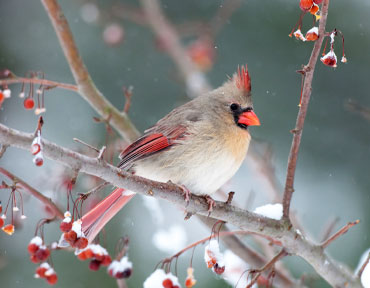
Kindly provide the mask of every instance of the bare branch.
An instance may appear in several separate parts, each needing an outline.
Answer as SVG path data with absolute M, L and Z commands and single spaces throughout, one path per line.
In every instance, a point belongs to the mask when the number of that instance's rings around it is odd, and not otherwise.
M 101 115 L 106 116 L 111 115 L 111 124 L 120 134 L 123 138 L 129 142 L 133 141 L 140 135 L 128 117 L 126 113 L 121 113 L 102 95 L 93 82 L 82 60 L 76 45 L 71 31 L 67 21 L 57 1 L 55 0 L 42 0 L 45 9 L 53 25 L 61 46 L 78 87 L 78 91 L 83 98 Z
M 202 72 L 197 69 L 189 57 L 182 45 L 178 35 L 175 30 L 166 18 L 160 6 L 160 2 L 157 0 L 141 0 L 141 4 L 145 13 L 147 20 L 154 32 L 161 42 L 163 42 L 166 50 L 174 63 L 176 64 L 177 68 L 184 78 L 188 92 L 192 98 L 209 91 L 211 88 Z
M 339 265 L 328 256 L 321 246 L 315 244 L 295 230 L 291 225 L 287 225 L 285 221 L 281 221 L 270 219 L 254 213 L 243 210 L 232 205 L 228 205 L 223 202 L 215 201 L 215 205 L 210 217 L 226 222 L 239 228 L 265 237 L 269 237 L 277 241 L 281 242 L 287 253 L 301 257 L 311 264 L 316 271 L 334 287 L 343 287 L 346 285 L 354 288 L 361 287 L 358 279 L 342 264 Z M 192 194 L 190 201 L 187 205 L 183 198 L 183 189 L 172 183 L 162 183 L 150 180 L 124 172 L 117 168 L 95 158 L 89 157 L 65 148 L 59 146 L 44 139 L 43 142 L 44 152 L 44 156 L 84 173 L 96 176 L 118 187 L 124 187 L 129 190 L 134 191 L 141 194 L 150 195 L 154 197 L 164 199 L 173 203 L 193 214 L 208 215 L 208 203 L 203 197 Z M 33 134 L 28 134 L 12 129 L 0 124 L 0 143 L 17 147 L 23 149 L 28 150 L 33 139 Z
M 22 180 L 18 177 L 12 174 L 12 173 L 5 169 L 0 167 L 0 173 L 1 173 L 10 179 L 14 182 L 21 185 L 24 189 L 27 192 L 33 196 L 47 206 L 54 212 L 55 216 L 61 219 L 65 218 L 62 212 L 51 199 L 46 197 L 38 191 Z
M 288 163 L 286 180 L 283 199 L 283 216 L 287 221 L 289 218 L 290 204 L 294 190 L 293 186 L 299 149 L 303 130 L 304 123 L 312 90 L 312 82 L 316 65 L 320 52 L 324 36 L 328 12 L 329 0 L 324 0 L 322 5 L 321 16 L 319 24 L 319 37 L 315 43 L 309 61 L 308 65 L 304 67 L 305 78 L 303 87 L 301 107 L 300 107 L 297 118 L 295 127 L 292 131 L 293 135 L 293 139 L 288 159 Z
M 78 88 L 76 85 L 63 83 L 44 79 L 34 78 L 13 77 L 9 78 L 3 79 L 0 79 L 0 85 L 6 85 L 18 83 L 30 83 L 42 85 L 46 87 L 56 87 L 64 89 L 73 91 L 78 92 Z

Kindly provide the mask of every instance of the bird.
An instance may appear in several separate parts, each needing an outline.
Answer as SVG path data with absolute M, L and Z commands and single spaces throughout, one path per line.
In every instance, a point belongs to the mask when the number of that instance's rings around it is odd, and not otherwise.
M 251 95 L 251 81 L 247 65 L 238 67 L 237 71 L 220 87 L 204 94 L 176 108 L 157 122 L 154 126 L 145 131 L 143 135 L 126 148 L 119 156 L 120 160 L 118 167 L 123 170 L 145 178 L 161 182 L 171 182 L 184 187 L 187 201 L 189 198 L 189 192 L 198 195 L 205 195 L 212 202 L 210 196 L 215 192 L 235 174 L 241 165 L 246 155 L 251 138 L 248 128 L 252 126 L 260 126 L 260 121 L 254 111 Z M 135 193 L 118 187 L 81 218 L 83 231 L 90 243 L 111 218 L 116 214 L 131 200 Z

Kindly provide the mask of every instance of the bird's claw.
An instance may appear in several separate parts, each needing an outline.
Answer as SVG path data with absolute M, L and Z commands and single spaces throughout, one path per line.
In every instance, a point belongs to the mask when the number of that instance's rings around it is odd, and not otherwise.
M 180 185 L 181 189 L 182 188 L 184 196 L 184 199 L 186 203 L 186 205 L 188 205 L 190 201 L 191 193 L 184 185 Z
M 216 205 L 215 201 L 208 195 L 205 195 L 205 200 L 207 201 L 208 207 L 208 214 L 209 212 L 208 216 L 210 216 L 210 215 L 213 210 L 213 209 Z

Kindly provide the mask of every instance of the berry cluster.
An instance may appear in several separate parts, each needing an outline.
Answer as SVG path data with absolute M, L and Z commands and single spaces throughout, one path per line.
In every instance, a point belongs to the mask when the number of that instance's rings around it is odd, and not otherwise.
M 318 5 L 324 0 L 300 0 L 300 1 L 299 5 L 301 10 L 305 12 L 309 12 L 314 15 L 317 15 L 318 11 L 319 13 L 319 7 Z M 316 16 L 318 17 L 320 16 Z
M 107 270 L 108 270 L 108 274 L 112 277 L 119 279 L 123 278 L 127 278 L 131 276 L 132 272 L 132 262 L 129 261 L 127 256 L 123 256 L 118 262 L 118 260 L 114 260 L 109 266 Z
M 334 51 L 334 45 L 335 37 L 340 33 L 342 37 L 343 53 L 341 60 L 342 63 L 347 63 L 347 59 L 344 53 L 344 38 L 340 31 L 339 31 L 335 29 L 334 31 L 330 33 L 330 50 L 329 52 L 325 54 L 326 46 L 327 46 L 327 42 L 326 42 L 323 53 L 322 52 L 323 57 L 320 58 L 321 62 L 326 65 L 334 68 L 337 67 L 337 57 Z
M 216 274 L 221 275 L 225 270 L 225 266 L 223 258 L 223 254 L 220 252 L 219 245 L 217 240 L 211 240 L 209 244 L 205 248 L 205 253 L 204 258 L 208 268 L 212 268 L 212 269 Z
M 100 245 L 98 244 L 90 244 L 85 248 L 81 250 L 76 250 L 75 254 L 77 255 L 78 259 L 83 261 L 89 259 L 91 259 L 89 266 L 91 270 L 95 271 L 99 270 L 99 269 L 101 265 L 106 266 L 110 265 L 112 261 L 112 260 L 107 251 L 107 250 Z
M 34 276 L 36 278 L 44 278 L 47 282 L 48 284 L 53 285 L 57 283 L 58 279 L 57 275 L 54 269 L 46 262 L 43 262 L 36 270 L 36 272 Z
M 88 245 L 88 239 L 87 239 L 82 231 L 82 227 L 81 226 L 82 222 L 81 220 L 77 220 L 72 223 L 72 224 L 71 228 L 67 232 L 67 227 L 62 227 L 66 229 L 64 230 L 61 229 L 63 233 L 60 243 L 62 244 L 58 245 L 62 247 L 67 246 L 63 243 L 67 242 L 70 246 L 74 248 L 83 249 L 87 247 Z M 67 216 L 65 219 L 68 218 Z
M 36 236 L 34 237 L 33 237 L 28 245 L 28 251 L 30 255 L 30 260 L 34 263 L 39 263 L 45 261 L 49 258 L 50 254 L 50 250 L 43 243 L 42 237 Z
M 307 41 L 315 41 L 319 38 L 319 34 L 318 27 L 315 26 L 308 30 L 305 35 L 301 32 L 302 22 L 303 17 L 307 11 L 315 15 L 317 20 L 320 18 L 318 5 L 322 3 L 322 0 L 300 0 L 299 6 L 303 12 L 300 17 L 299 20 L 289 35 L 291 37 L 294 35 L 295 38 L 304 42 Z M 341 61 L 342 63 L 346 63 L 347 59 L 344 52 L 344 38 L 342 33 L 338 30 L 334 29 L 334 31 L 330 33 L 325 33 L 322 37 L 330 36 L 330 51 L 327 53 L 325 53 L 328 41 L 327 40 L 325 46 L 321 59 L 320 57 L 321 62 L 327 66 L 335 68 L 337 65 L 337 57 L 334 51 L 334 39 L 339 33 L 342 38 L 342 43 L 343 53 Z M 298 25 L 298 30 L 294 31 L 297 27 Z
M 23 210 L 23 201 L 22 194 L 19 190 L 19 186 L 15 184 L 11 185 L 11 186 L 7 184 L 3 181 L 0 186 L 0 189 L 11 189 L 11 191 L 4 213 L 2 213 L 2 208 L 1 201 L 0 204 L 0 214 L 1 212 L 0 221 L 0 227 L 3 231 L 4 232 L 9 235 L 13 235 L 15 231 L 14 220 L 14 212 L 16 212 L 20 211 L 19 206 L 18 208 L 17 203 L 16 192 L 18 192 L 19 197 L 18 201 L 20 201 L 21 205 L 21 213 L 20 219 L 24 220 L 24 219 L 28 218 L 24 215 Z M 11 218 L 11 223 L 7 224 L 4 227 L 5 221 L 6 218 L 7 220 L 7 216 L 6 216 L 9 206 L 11 206 L 11 210 L 10 214 Z
M 45 87 L 42 83 L 35 91 L 33 80 L 36 80 L 36 82 L 40 83 L 39 77 L 44 79 L 44 73 L 40 72 L 30 72 L 27 75 L 31 77 L 26 81 L 29 82 L 29 87 L 27 97 L 26 96 L 26 83 L 22 81 L 22 88 L 19 96 L 23 101 L 23 105 L 26 110 L 30 110 L 34 109 L 34 114 L 38 115 L 46 111 L 44 100 L 44 93 L 45 89 L 50 89 L 50 86 Z M 0 90 L 0 107 L 6 98 L 11 98 L 11 91 L 5 83 L 3 86 L 4 91 Z M 0 71 L 0 78 L 10 79 L 19 78 L 8 69 Z M 37 96 L 37 106 L 35 109 L 34 90 Z

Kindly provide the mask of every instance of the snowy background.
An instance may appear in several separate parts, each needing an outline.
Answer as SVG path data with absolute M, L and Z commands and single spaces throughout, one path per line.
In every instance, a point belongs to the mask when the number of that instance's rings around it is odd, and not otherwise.
M 334 258 L 355 269 L 362 254 L 370 245 L 369 178 L 370 142 L 369 121 L 347 110 L 346 103 L 353 101 L 370 108 L 369 90 L 370 44 L 370 0 L 354 1 L 337 0 L 330 3 L 327 30 L 339 28 L 345 34 L 347 64 L 339 64 L 335 70 L 318 63 L 313 84 L 313 90 L 299 157 L 292 207 L 309 235 L 319 241 L 327 224 L 338 217 L 337 229 L 349 221 L 360 219 L 361 223 L 331 245 L 328 250 Z M 251 74 L 255 110 L 263 125 L 251 129 L 255 147 L 270 145 L 273 152 L 272 160 L 279 182 L 284 183 L 286 164 L 292 137 L 288 131 L 294 127 L 300 90 L 300 77 L 295 71 L 308 61 L 313 43 L 302 43 L 287 37 L 299 16 L 298 1 L 244 1 L 215 38 L 216 59 L 213 67 L 206 75 L 215 88 L 236 70 L 237 65 L 247 63 Z M 112 15 L 112 6 L 120 1 L 92 1 L 100 10 L 95 22 L 89 23 L 83 20 L 86 1 L 60 1 L 86 65 L 97 86 L 114 105 L 123 108 L 122 86 L 134 85 L 134 94 L 129 115 L 140 131 L 152 125 L 172 109 L 188 100 L 184 88 L 169 57 L 160 51 L 150 30 Z M 134 273 L 128 282 L 129 287 L 140 287 L 159 261 L 191 243 L 210 235 L 210 231 L 195 219 L 183 222 L 183 212 L 163 201 L 155 204 L 161 212 L 147 209 L 149 200 L 140 196 L 131 201 L 106 228 L 106 247 L 113 252 L 117 238 L 127 234 L 131 241 L 129 255 L 134 265 Z M 45 72 L 47 79 L 74 83 L 52 27 L 40 1 L 2 0 L 0 4 L 0 69 L 9 68 L 20 76 L 31 70 Z M 105 134 L 104 125 L 94 123 L 91 118 L 97 115 L 77 94 L 59 89 L 54 89 L 46 94 L 44 137 L 61 145 L 71 148 L 80 147 L 71 140 L 76 137 L 97 146 L 104 144 Z M 33 278 L 35 265 L 28 260 L 26 247 L 33 234 L 36 223 L 44 214 L 37 201 L 26 197 L 25 209 L 28 219 L 12 237 L 0 233 L 0 284 L 5 287 L 47 287 L 44 282 Z M 60 205 L 66 205 L 62 192 L 56 188 L 56 165 L 48 159 L 40 169 L 33 166 L 31 153 L 11 148 L 0 161 L 0 165 L 19 176 L 47 195 L 55 197 Z M 52 256 L 59 278 L 58 287 L 116 287 L 115 281 L 102 269 L 98 272 L 89 271 L 87 263 L 81 263 L 73 253 L 56 253 Z M 269 188 L 251 161 L 247 160 L 236 176 L 224 189 L 236 191 L 235 202 L 245 208 L 247 200 L 252 193 L 254 201 L 249 201 L 249 210 L 272 201 L 265 192 Z M 223 1 L 169 1 L 162 1 L 165 13 L 176 25 L 190 20 L 205 21 L 213 16 Z M 13 97 L 4 103 L 0 111 L 0 122 L 14 128 L 33 133 L 38 118 L 30 111 L 25 111 L 20 99 Z M 206 268 L 203 258 L 204 245 L 196 248 L 193 264 L 199 287 L 223 287 L 227 285 Z M 105 28 L 113 23 L 124 29 L 123 40 L 118 46 L 110 47 L 103 38 Z M 298 277 L 313 270 L 302 261 L 292 257 L 284 260 L 289 269 Z M 192 255 L 190 251 L 179 259 L 179 278 L 183 280 Z M 55 240 L 59 234 L 55 225 L 45 228 L 47 242 Z M 86 186 L 81 179 L 74 192 L 86 192 Z M 8 195 L 0 190 L 0 200 L 5 203 Z M 314 287 L 329 287 L 322 281 L 316 281 Z M 338 38 L 336 42 L 336 51 L 339 58 L 341 46 Z M 15 96 L 19 93 L 20 85 L 12 86 Z M 311 22 L 306 18 L 305 29 L 310 29 Z M 127 1 L 136 6 L 135 1 Z

